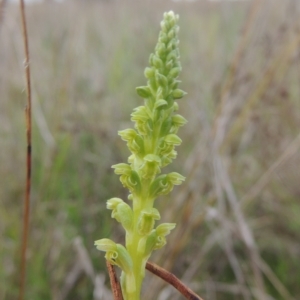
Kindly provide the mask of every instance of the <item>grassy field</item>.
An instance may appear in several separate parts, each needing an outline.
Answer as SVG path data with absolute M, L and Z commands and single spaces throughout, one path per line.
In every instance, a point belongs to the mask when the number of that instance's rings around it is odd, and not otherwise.
M 129 114 L 141 101 L 134 88 L 145 83 L 143 72 L 156 41 L 163 12 L 171 9 L 180 14 L 180 43 L 183 71 L 181 75 L 182 89 L 189 93 L 180 103 L 180 113 L 190 122 L 178 133 L 184 142 L 178 149 L 178 158 L 170 168 L 187 176 L 186 182 L 169 196 L 158 200 L 163 222 L 175 222 L 179 225 L 169 237 L 167 247 L 156 252 L 152 260 L 174 273 L 206 300 L 295 300 L 300 298 L 300 99 L 300 6 L 297 1 L 268 0 L 224 3 L 201 1 L 191 3 L 153 0 L 85 1 L 69 1 L 59 4 L 51 1 L 27 7 L 33 90 L 33 171 L 31 216 L 26 299 L 43 300 L 111 299 L 107 291 L 109 287 L 107 274 L 104 289 L 102 280 L 106 271 L 104 257 L 92 244 L 101 237 L 112 237 L 123 244 L 123 232 L 105 208 L 107 199 L 114 196 L 126 198 L 126 192 L 111 168 L 112 164 L 124 162 L 129 154 L 125 144 L 117 135 L 117 131 L 131 126 Z M 0 28 L 0 285 L 0 300 L 15 300 L 18 294 L 22 207 L 25 184 L 25 87 L 23 65 L 24 58 L 18 6 L 6 4 Z M 177 292 L 152 275 L 146 275 L 143 300 L 180 300 Z

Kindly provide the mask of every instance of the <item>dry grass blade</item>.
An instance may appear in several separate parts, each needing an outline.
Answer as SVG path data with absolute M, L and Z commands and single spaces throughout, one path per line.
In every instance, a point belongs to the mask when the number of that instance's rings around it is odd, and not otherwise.
M 252 3 L 250 8 L 248 16 L 244 24 L 241 35 L 241 39 L 231 63 L 229 67 L 229 71 L 225 79 L 225 82 L 222 88 L 220 98 L 221 98 L 219 107 L 218 107 L 213 128 L 214 136 L 216 133 L 217 127 L 217 123 L 222 112 L 227 98 L 227 95 L 234 84 L 234 80 L 235 76 L 238 66 L 242 59 L 246 48 L 247 50 L 247 44 L 249 40 L 249 36 L 257 13 L 261 4 L 261 0 L 257 0 Z
M 64 300 L 70 298 L 70 294 L 76 290 L 77 285 L 83 275 L 88 277 L 92 281 L 94 285 L 94 293 L 93 291 L 94 300 L 107 299 L 112 299 L 112 295 L 109 288 L 105 287 L 105 275 L 100 273 L 96 274 L 95 270 L 94 270 L 90 255 L 84 245 L 82 238 L 78 236 L 73 240 L 73 244 L 76 255 L 74 259 L 73 266 L 65 276 L 63 286 L 58 296 L 52 296 L 57 300 Z
M 147 262 L 146 267 L 146 269 L 164 280 L 170 284 L 178 290 L 186 299 L 193 300 L 203 300 L 201 297 L 196 294 L 184 284 L 173 274 L 169 272 L 155 264 L 150 262 Z
M 288 43 L 283 45 L 282 49 L 278 55 L 272 60 L 270 64 L 265 71 L 262 77 L 257 86 L 247 100 L 240 113 L 236 118 L 228 132 L 221 147 L 221 151 L 228 148 L 228 146 L 232 144 L 232 140 L 239 136 L 239 135 L 247 121 L 252 110 L 264 94 L 267 89 L 271 83 L 278 71 L 280 71 L 280 76 L 284 76 L 288 68 L 289 64 L 288 62 L 299 46 L 300 40 L 300 33 L 295 38 Z
M 0 3 L 0 27 L 2 23 L 4 18 L 4 9 L 7 2 L 7 0 L 2 0 Z
M 227 195 L 228 200 L 237 221 L 239 228 L 241 237 L 248 249 L 255 281 L 261 292 L 265 295 L 265 290 L 263 278 L 260 269 L 258 268 L 260 256 L 254 238 L 253 234 L 250 228 L 247 223 L 241 208 L 231 181 L 228 173 L 220 156 L 216 155 L 215 159 L 216 169 L 216 173 L 219 177 L 223 188 Z M 263 295 L 261 299 L 263 299 Z
M 295 300 L 295 298 L 291 296 L 289 292 L 281 282 L 275 274 L 270 267 L 264 260 L 260 258 L 259 261 L 259 266 L 262 271 L 270 281 L 283 298 L 283 299 L 290 300 Z
M 30 204 L 31 178 L 31 130 L 32 132 L 31 123 L 32 123 L 31 116 L 31 88 L 30 71 L 30 67 L 29 63 L 30 61 L 28 39 L 26 20 L 25 7 L 24 0 L 20 0 L 20 7 L 22 24 L 23 30 L 23 34 L 25 53 L 25 59 L 24 64 L 26 79 L 27 103 L 25 111 L 26 115 L 26 125 L 27 147 L 27 161 L 26 184 L 26 188 L 24 204 L 23 225 L 21 256 L 20 279 L 19 300 L 24 299 L 25 290 L 26 270 L 27 247 L 29 231 Z
M 300 143 L 300 133 L 290 144 L 286 149 L 280 156 L 269 168 L 257 181 L 251 188 L 249 192 L 244 196 L 243 196 L 241 200 L 244 206 L 246 201 L 247 202 L 256 197 L 260 194 L 263 189 L 268 183 L 271 178 L 272 174 L 285 162 L 291 157 L 299 151 Z
M 227 230 L 223 221 L 222 227 L 223 226 L 224 226 L 225 230 L 220 230 L 223 237 L 223 240 L 221 246 L 224 250 L 224 252 L 225 252 L 231 267 L 235 275 L 236 279 L 238 283 L 240 293 L 242 298 L 249 300 L 250 298 L 248 291 L 246 287 L 246 282 L 244 274 L 240 263 L 236 254 L 234 250 L 233 239 L 228 229 Z

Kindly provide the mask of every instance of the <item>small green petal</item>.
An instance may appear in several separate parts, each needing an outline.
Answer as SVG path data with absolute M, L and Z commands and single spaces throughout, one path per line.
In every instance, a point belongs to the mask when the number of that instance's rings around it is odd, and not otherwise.
M 159 43 L 156 48 L 157 53 L 161 58 L 164 54 L 165 56 L 166 51 L 166 47 L 164 43 Z
M 176 126 L 181 126 L 185 125 L 188 121 L 182 116 L 178 114 L 177 114 L 173 116 L 172 117 L 172 123 L 178 125 Z
M 177 77 L 179 74 L 181 70 L 179 69 L 181 68 L 176 67 L 172 69 L 171 70 L 168 75 L 168 77 L 173 78 L 177 78 Z
M 176 223 L 162 223 L 164 224 L 160 224 L 156 229 L 156 231 L 157 235 L 161 236 L 165 236 L 169 234 L 170 234 L 171 230 L 172 230 L 176 227 Z
M 150 233 L 153 228 L 155 221 L 160 219 L 160 215 L 157 209 L 153 208 L 152 209 L 144 210 L 141 213 L 141 215 L 138 222 L 138 231 L 140 235 L 147 235 Z
M 152 230 L 148 237 L 145 237 L 146 241 L 142 240 L 141 241 L 141 245 L 139 245 L 141 249 L 146 257 L 149 256 L 154 249 L 157 239 L 157 235 L 156 230 Z
M 173 106 L 173 110 L 176 111 L 179 109 L 179 106 L 177 102 L 174 102 Z
M 132 229 L 133 214 L 132 210 L 129 205 L 119 198 L 112 198 L 107 201 L 107 208 L 111 210 L 112 210 L 112 218 L 114 218 L 119 222 L 121 223 L 124 228 L 124 229 L 128 231 Z
M 149 154 L 145 156 L 144 159 L 146 161 L 150 162 L 154 162 L 161 163 L 161 160 L 159 156 L 153 154 Z
M 164 139 L 166 143 L 175 145 L 177 146 L 181 144 L 182 142 L 182 140 L 175 134 L 170 134 L 166 136 L 165 139 Z
M 124 272 L 128 274 L 132 272 L 133 266 L 132 260 L 128 252 L 124 246 L 120 244 L 117 244 L 117 247 L 118 257 L 115 262 Z
M 170 232 L 170 231 L 175 228 L 176 224 L 174 223 L 164 223 L 160 225 L 155 229 L 155 231 L 157 236 L 155 245 L 152 250 L 156 250 L 161 248 L 166 244 L 166 240 L 165 236 L 171 233 Z
M 160 58 L 155 55 L 153 55 L 152 60 L 152 64 L 155 68 L 159 69 L 163 68 L 163 62 Z
M 149 118 L 149 113 L 146 107 L 144 106 L 140 106 L 136 108 L 135 108 L 133 113 L 130 115 L 132 116 L 131 120 L 134 121 L 140 121 L 144 122 L 148 120 Z
M 143 159 L 145 163 L 140 167 L 141 172 L 140 173 L 144 179 L 149 179 L 150 181 L 154 178 L 157 173 L 160 173 L 161 159 L 159 156 L 152 154 L 147 154 Z
M 171 61 L 175 62 L 177 59 L 177 54 L 175 50 L 173 50 L 169 52 L 166 58 L 167 61 Z M 175 69 L 176 68 L 172 68 L 171 71 Z M 179 68 L 178 72 L 178 74 L 180 70 Z
M 180 89 L 177 89 L 173 91 L 172 95 L 174 99 L 180 99 L 187 94 L 187 93 Z
M 166 70 L 168 70 L 168 71 L 172 69 L 174 67 L 173 64 L 173 60 L 167 60 L 166 64 L 165 65 Z
M 168 83 L 168 81 L 166 77 L 158 72 L 156 72 L 155 77 L 158 84 L 162 87 L 167 87 Z
M 169 28 L 168 24 L 166 23 L 168 22 L 162 21 L 161 21 L 160 25 L 163 32 L 167 32 Z
M 163 236 L 158 236 L 156 240 L 156 243 L 153 250 L 161 249 L 162 247 L 166 245 L 166 238 Z
M 160 99 L 156 101 L 154 107 L 156 109 L 163 106 L 168 105 L 168 102 L 167 101 L 163 99 Z
M 180 185 L 185 179 L 185 177 L 180 174 L 176 172 L 172 172 L 168 174 L 167 173 L 167 177 L 170 182 L 172 182 L 172 184 L 176 185 Z
M 115 174 L 122 175 L 124 174 L 129 175 L 131 174 L 132 170 L 130 166 L 130 165 L 124 163 L 121 163 L 113 165 L 112 164 L 112 168 L 116 169 L 114 170 Z
M 149 87 L 147 86 L 140 86 L 142 87 L 137 87 L 136 90 L 138 95 L 143 98 L 149 98 L 151 95 L 151 91 Z
M 127 129 L 119 131 L 118 130 L 118 135 L 121 136 L 122 140 L 127 141 L 133 140 L 136 137 L 137 133 L 134 129 Z
M 148 79 L 154 78 L 155 74 L 155 69 L 147 67 L 144 72 L 145 77 Z
M 128 180 L 130 186 L 132 190 L 133 190 L 138 193 L 140 191 L 141 187 L 140 178 L 137 172 L 136 171 L 132 171 L 131 175 Z
M 167 34 L 165 32 L 161 31 L 159 35 L 159 42 L 164 43 L 166 43 L 168 40 Z
M 116 198 L 112 198 L 108 200 L 107 201 L 107 209 L 114 210 L 112 209 L 116 209 L 116 208 L 119 204 L 125 202 L 122 199 L 118 198 L 114 197 Z
M 109 251 L 116 251 L 117 248 L 116 243 L 109 239 L 105 239 L 107 238 L 103 239 L 102 239 L 95 241 L 94 245 L 95 245 L 98 250 L 106 252 Z
M 170 130 L 172 126 L 172 123 L 171 118 L 167 118 L 163 123 L 161 127 L 161 136 L 164 136 L 169 133 Z

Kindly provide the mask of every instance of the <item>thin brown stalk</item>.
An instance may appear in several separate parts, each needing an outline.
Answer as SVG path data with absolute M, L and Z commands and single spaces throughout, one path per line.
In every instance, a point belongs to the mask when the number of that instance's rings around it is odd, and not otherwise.
M 27 101 L 25 110 L 26 118 L 26 131 L 27 143 L 26 166 L 26 187 L 24 203 L 23 224 L 22 231 L 23 229 L 22 238 L 21 255 L 20 278 L 19 296 L 19 300 L 23 300 L 25 292 L 26 272 L 26 267 L 27 249 L 29 230 L 30 206 L 31 177 L 31 133 L 32 129 L 31 110 L 31 91 L 30 68 L 30 61 L 27 30 L 26 21 L 25 7 L 24 0 L 20 0 L 20 4 L 21 18 L 23 33 L 23 37 L 25 53 L 25 58 L 24 65 L 26 81 Z
M 179 291 L 186 299 L 191 300 L 203 300 L 202 298 L 195 293 L 182 282 L 173 274 L 169 272 L 157 265 L 153 263 L 149 262 L 147 262 L 146 267 L 146 269 L 162 279 L 171 285 Z
M 123 300 L 123 297 L 119 281 L 118 280 L 115 269 L 114 268 L 107 260 L 106 263 L 110 279 L 111 286 L 113 294 L 114 300 Z

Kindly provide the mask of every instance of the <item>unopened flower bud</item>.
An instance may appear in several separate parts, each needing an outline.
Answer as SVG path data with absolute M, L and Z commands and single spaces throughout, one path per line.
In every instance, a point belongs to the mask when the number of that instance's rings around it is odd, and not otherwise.
M 139 96 L 145 99 L 151 96 L 151 91 L 148 86 L 140 86 L 142 87 L 137 87 L 136 90 Z
M 187 93 L 180 89 L 177 89 L 173 91 L 172 95 L 174 98 L 175 99 L 180 99 L 186 95 Z

